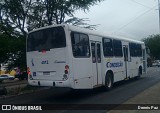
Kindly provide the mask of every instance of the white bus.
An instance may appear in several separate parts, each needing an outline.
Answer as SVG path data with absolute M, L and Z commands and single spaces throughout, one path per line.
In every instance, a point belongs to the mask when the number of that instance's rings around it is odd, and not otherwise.
M 105 34 L 83 28 L 78 27 L 64 24 L 65 25 L 54 25 L 37 29 L 32 31 L 28 33 L 27 42 L 27 56 L 28 78 L 28 83 L 33 86 L 45 86 L 62 87 L 66 87 L 76 89 L 90 89 L 103 86 L 107 87 L 105 88 L 110 90 L 115 82 L 131 78 L 139 78 L 146 70 L 147 65 L 145 44 L 143 42 L 130 39 L 123 38 L 110 36 Z

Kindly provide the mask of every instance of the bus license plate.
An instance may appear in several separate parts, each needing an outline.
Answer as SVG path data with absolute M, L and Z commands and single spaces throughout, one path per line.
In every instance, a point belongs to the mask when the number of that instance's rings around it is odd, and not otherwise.
M 50 75 L 50 72 L 43 72 L 43 75 Z

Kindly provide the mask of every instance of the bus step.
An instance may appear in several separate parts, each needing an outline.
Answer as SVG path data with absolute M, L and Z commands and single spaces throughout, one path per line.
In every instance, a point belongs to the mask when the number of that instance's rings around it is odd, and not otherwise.
M 129 80 L 131 78 L 129 77 L 125 78 L 123 79 L 125 80 Z

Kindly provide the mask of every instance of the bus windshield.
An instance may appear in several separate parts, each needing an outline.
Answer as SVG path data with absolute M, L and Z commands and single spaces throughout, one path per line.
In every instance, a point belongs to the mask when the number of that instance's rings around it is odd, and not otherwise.
M 27 43 L 27 52 L 34 51 L 43 51 L 41 50 L 49 51 L 50 49 L 59 48 L 66 47 L 66 40 L 65 33 L 63 27 L 52 27 L 54 28 L 50 28 L 44 29 L 30 33 L 28 36 Z

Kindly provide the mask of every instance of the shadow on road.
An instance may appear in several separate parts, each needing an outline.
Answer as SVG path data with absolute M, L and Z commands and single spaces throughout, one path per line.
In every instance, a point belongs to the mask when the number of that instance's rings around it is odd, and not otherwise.
M 46 89 L 51 93 L 53 92 L 54 95 L 51 95 L 44 99 L 48 99 L 46 100 L 51 102 L 51 103 L 56 101 L 56 102 L 60 103 L 64 103 L 65 104 L 64 102 L 69 103 L 71 102 L 72 103 L 93 97 L 101 95 L 104 93 L 104 94 L 107 93 L 112 92 L 112 90 L 115 90 L 120 87 L 122 87 L 126 85 L 130 84 L 137 81 L 138 80 L 132 79 L 130 79 L 130 80 L 117 82 L 114 84 L 113 89 L 109 91 L 107 91 L 103 88 L 105 87 L 98 87 L 100 88 L 81 90 L 82 89 L 77 90 L 62 88 L 54 88 Z M 144 78 L 140 78 L 140 80 L 142 79 Z

